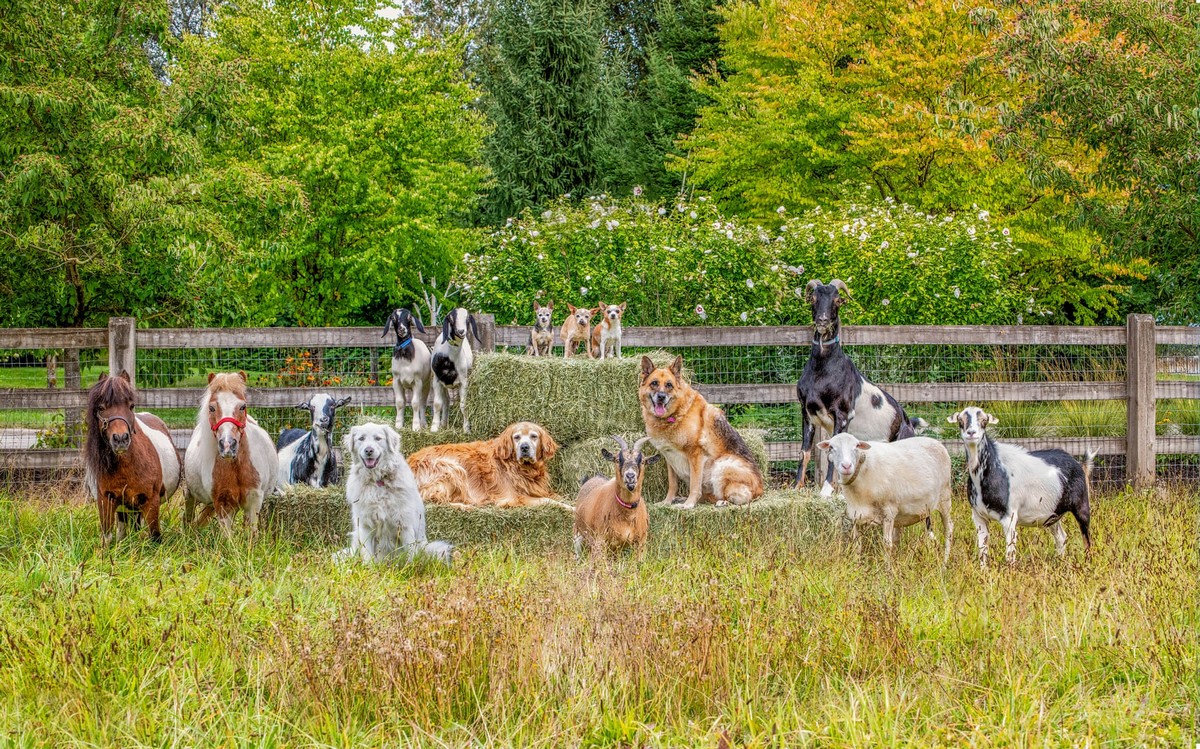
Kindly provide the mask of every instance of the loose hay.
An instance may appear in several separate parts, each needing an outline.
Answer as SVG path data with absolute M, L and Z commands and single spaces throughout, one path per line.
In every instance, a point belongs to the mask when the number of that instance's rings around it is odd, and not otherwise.
M 477 358 L 471 376 L 467 408 L 475 438 L 490 438 L 500 434 L 509 424 L 520 421 L 532 421 L 544 426 L 561 446 L 608 434 L 637 432 L 643 428 L 638 392 L 641 356 L 592 360 L 584 358 L 538 357 L 496 353 Z M 648 354 L 655 363 L 665 367 L 674 357 L 663 350 Z

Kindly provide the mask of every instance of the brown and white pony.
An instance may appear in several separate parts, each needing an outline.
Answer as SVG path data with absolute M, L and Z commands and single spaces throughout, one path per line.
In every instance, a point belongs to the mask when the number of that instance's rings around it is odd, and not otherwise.
M 185 457 L 186 490 L 185 495 L 185 522 L 191 522 L 197 505 L 203 506 L 196 525 L 203 526 L 215 515 L 227 534 L 231 532 L 233 517 L 239 509 L 243 511 L 245 523 L 254 530 L 257 526 L 257 518 L 264 498 L 274 490 L 278 472 L 278 459 L 273 441 L 247 412 L 247 381 L 244 373 L 209 373 L 209 384 L 201 400 L 196 424 Z
M 165 423 L 151 413 L 134 413 L 135 391 L 127 372 L 122 371 L 116 378 L 103 373 L 98 382 L 89 390 L 86 419 L 87 433 L 84 447 L 85 483 L 88 492 L 97 502 L 101 529 L 105 543 L 113 540 L 113 524 L 117 541 L 125 535 L 125 515 L 129 514 L 134 529 L 144 519 L 151 538 L 158 541 L 161 536 L 159 517 L 161 504 L 173 495 L 180 481 L 180 461 Z

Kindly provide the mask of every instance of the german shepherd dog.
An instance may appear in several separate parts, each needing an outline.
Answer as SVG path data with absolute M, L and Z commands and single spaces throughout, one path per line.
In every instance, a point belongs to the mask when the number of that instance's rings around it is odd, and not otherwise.
M 720 409 L 711 405 L 681 378 L 682 358 L 678 355 L 668 368 L 656 368 L 648 357 L 643 356 L 641 363 L 642 374 L 639 397 L 647 433 L 651 442 L 666 460 L 668 469 L 668 490 L 662 504 L 671 505 L 680 502 L 676 495 L 679 476 L 688 481 L 689 492 L 680 509 L 691 509 L 701 500 L 721 506 L 727 504 L 744 505 L 762 496 L 764 488 L 760 470 L 743 439 L 730 425 Z

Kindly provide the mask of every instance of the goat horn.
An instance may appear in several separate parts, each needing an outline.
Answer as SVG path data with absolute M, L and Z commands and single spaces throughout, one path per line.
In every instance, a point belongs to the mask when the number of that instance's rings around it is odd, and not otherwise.
M 819 279 L 812 279 L 807 283 L 806 289 L 805 296 L 811 296 L 814 290 L 823 284 Z
M 612 435 L 612 439 L 616 442 L 621 450 L 627 450 L 628 446 L 625 440 L 621 436 L 617 435 Z
M 637 440 L 634 445 L 631 451 L 632 453 L 636 454 L 640 453 L 643 445 L 651 439 L 647 435 Z
M 839 279 L 832 279 L 829 285 L 831 285 L 838 289 L 849 298 L 850 296 L 848 289 L 845 283 Z

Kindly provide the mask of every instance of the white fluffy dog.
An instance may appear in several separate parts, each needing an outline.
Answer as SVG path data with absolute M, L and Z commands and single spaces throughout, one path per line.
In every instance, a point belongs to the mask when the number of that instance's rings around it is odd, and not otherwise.
M 346 485 L 346 496 L 351 509 L 352 529 L 349 535 L 350 547 L 338 553 L 337 558 L 346 559 L 358 555 L 366 562 L 386 561 L 401 555 L 408 559 L 423 555 L 450 564 L 453 547 L 445 541 L 429 542 L 426 537 L 425 508 L 412 472 L 400 449 L 400 436 L 393 428 L 380 424 L 363 424 L 352 428 L 344 439 L 345 457 L 352 462 Z

